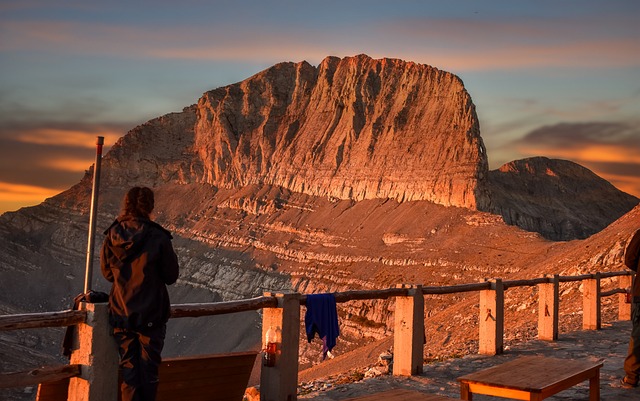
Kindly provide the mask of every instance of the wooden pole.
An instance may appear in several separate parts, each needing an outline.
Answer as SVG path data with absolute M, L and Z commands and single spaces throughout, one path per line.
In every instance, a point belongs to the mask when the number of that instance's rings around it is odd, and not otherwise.
M 504 290 L 501 279 L 488 280 L 491 284 L 491 289 L 480 291 L 479 341 L 479 353 L 487 355 L 503 354 L 504 323 Z
M 601 310 L 600 299 L 600 274 L 598 272 L 590 278 L 583 281 L 583 330 L 599 330 L 601 327 L 601 318 L 600 314 Z
M 399 287 L 409 289 L 408 296 L 402 296 L 396 297 L 395 310 L 393 375 L 409 376 L 422 373 L 423 369 L 423 352 L 425 341 L 424 310 L 424 297 L 422 293 L 422 286 L 418 285 L 409 286 L 399 285 Z
M 625 293 L 618 294 L 618 306 L 619 304 L 618 319 L 621 320 L 631 320 L 631 300 L 626 298 L 631 298 L 629 294 Z M 630 291 L 632 284 L 633 276 L 629 275 L 624 275 L 618 277 L 619 288 Z
M 546 283 L 538 284 L 539 302 L 538 327 L 538 336 L 539 340 L 554 341 L 558 340 L 559 304 L 559 275 L 555 275 L 551 277 L 551 281 Z

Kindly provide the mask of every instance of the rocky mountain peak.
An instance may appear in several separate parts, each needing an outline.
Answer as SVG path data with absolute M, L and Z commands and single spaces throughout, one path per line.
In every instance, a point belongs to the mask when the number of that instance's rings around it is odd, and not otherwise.
M 626 213 L 638 204 L 638 198 L 623 192 L 585 167 L 570 161 L 540 157 L 532 157 L 508 163 L 489 173 L 492 205 L 487 211 L 502 215 L 506 223 L 518 226 L 527 230 L 541 233 L 544 237 L 554 240 L 569 240 L 577 238 L 585 238 L 600 231 L 612 222 Z
M 474 106 L 460 79 L 454 75 L 429 66 L 392 59 L 375 60 L 365 55 L 344 58 L 328 57 L 316 68 L 307 63 L 280 63 L 241 82 L 205 93 L 197 103 L 194 147 L 199 181 L 224 188 L 235 188 L 253 184 L 267 184 L 310 195 L 353 200 L 391 198 L 399 201 L 426 200 L 441 204 L 474 208 L 487 202 L 486 184 L 487 160 Z

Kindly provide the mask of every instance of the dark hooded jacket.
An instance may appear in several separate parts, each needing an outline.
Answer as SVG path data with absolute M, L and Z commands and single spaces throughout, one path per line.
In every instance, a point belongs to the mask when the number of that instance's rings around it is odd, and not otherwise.
M 119 217 L 105 232 L 106 237 L 101 250 L 101 268 L 103 276 L 113 284 L 109 296 L 110 322 L 113 327 L 140 331 L 146 328 L 152 328 L 166 323 L 170 314 L 170 301 L 166 286 L 176 282 L 179 272 L 177 257 L 172 246 L 170 232 L 148 219 L 129 217 Z
M 625 251 L 624 260 L 625 265 L 630 269 L 636 272 L 636 276 L 633 285 L 632 290 L 633 302 L 640 302 L 640 279 L 638 279 L 639 268 L 640 260 L 640 230 L 637 230 L 630 239 Z

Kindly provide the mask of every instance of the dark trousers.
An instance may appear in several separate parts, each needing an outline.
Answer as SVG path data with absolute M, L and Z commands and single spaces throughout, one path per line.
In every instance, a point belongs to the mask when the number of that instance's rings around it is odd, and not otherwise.
M 636 382 L 640 377 L 640 302 L 633 302 L 631 312 L 632 326 L 631 337 L 629 345 L 628 355 L 624 362 L 624 369 L 628 378 Z
M 158 387 L 158 371 L 161 360 L 161 354 L 164 344 L 166 332 L 166 325 L 149 330 L 145 330 L 144 333 L 125 329 L 114 328 L 113 334 L 119 348 L 120 360 L 120 367 L 122 376 L 121 393 L 121 401 L 155 401 Z

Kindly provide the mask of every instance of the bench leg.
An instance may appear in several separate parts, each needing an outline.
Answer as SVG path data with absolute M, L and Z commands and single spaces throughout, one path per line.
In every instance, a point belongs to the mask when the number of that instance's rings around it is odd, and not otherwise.
M 589 386 L 590 396 L 589 400 L 592 401 L 600 401 L 600 382 L 599 369 L 594 376 L 589 379 Z
M 461 400 L 472 401 L 473 399 L 473 395 L 470 391 L 468 383 L 461 383 L 460 386 L 461 396 Z

